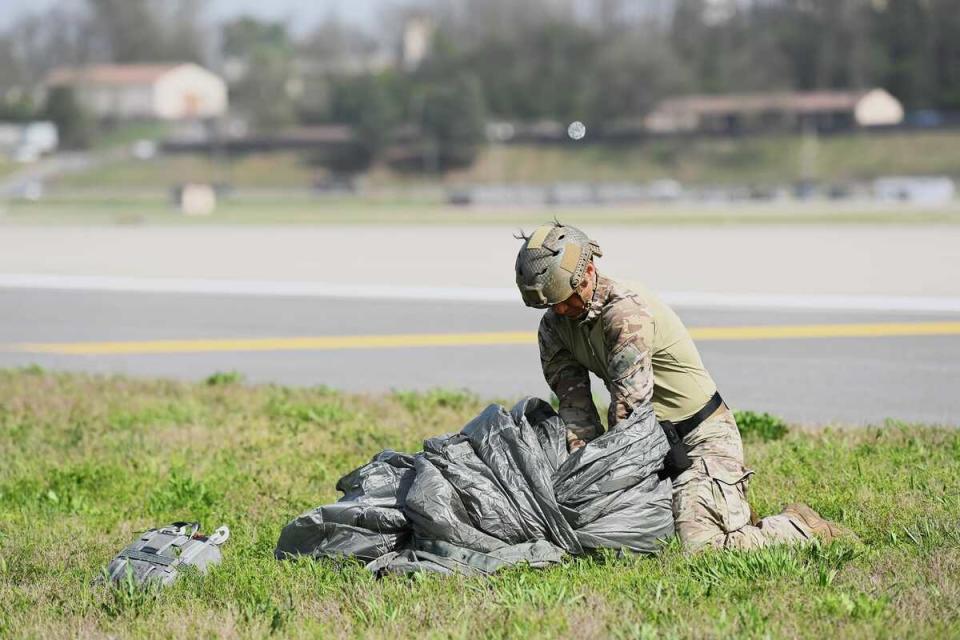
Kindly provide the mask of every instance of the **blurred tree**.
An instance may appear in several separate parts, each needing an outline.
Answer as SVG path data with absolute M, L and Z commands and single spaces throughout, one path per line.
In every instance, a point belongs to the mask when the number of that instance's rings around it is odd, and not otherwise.
M 759 26 L 761 11 L 735 10 L 721 17 L 711 16 L 709 3 L 704 0 L 677 0 L 670 28 L 670 41 L 680 64 L 689 70 L 691 90 L 697 93 L 732 93 L 784 89 L 794 86 L 787 61 L 779 48 L 779 44 L 770 24 Z
M 330 78 L 330 90 L 331 96 L 328 117 L 329 121 L 351 125 L 355 139 L 351 144 L 327 149 L 313 156 L 313 161 L 326 166 L 336 173 L 356 173 L 368 169 L 372 163 L 379 159 L 392 141 L 391 135 L 401 120 L 400 102 L 392 74 L 367 75 Z
M 482 87 L 490 113 L 498 118 L 529 120 L 548 118 L 559 119 L 579 116 L 586 106 L 585 90 L 589 86 L 591 73 L 595 71 L 599 43 L 595 34 L 585 27 L 568 22 L 555 21 L 531 25 L 530 30 L 515 37 L 511 35 L 514 29 L 484 34 L 468 47 L 458 44 L 471 39 L 460 39 L 457 33 L 444 33 L 437 37 L 433 54 L 427 63 L 432 75 L 470 73 L 477 77 Z
M 236 70 L 230 74 L 231 103 L 235 105 L 236 109 L 249 117 L 256 128 L 265 129 L 286 126 L 296 121 L 295 97 L 298 91 L 298 78 L 295 71 L 294 50 L 285 26 L 280 22 L 259 21 L 248 16 L 223 24 L 222 39 L 222 51 L 228 64 Z
M 0 35 L 0 92 L 5 93 L 22 82 L 23 76 L 19 57 L 14 45 L 12 35 L 4 33 Z
M 653 31 L 647 35 L 633 30 L 627 30 L 616 35 L 603 44 L 597 55 L 595 70 L 587 75 L 584 90 L 586 108 L 581 118 L 600 128 L 617 120 L 635 119 L 653 108 L 662 99 L 668 96 L 689 91 L 693 85 L 692 76 L 687 66 L 677 58 L 669 44 L 669 40 L 659 33 Z
M 205 64 L 212 49 L 209 43 L 213 40 L 214 29 L 206 24 L 205 16 L 210 0 L 154 0 L 157 13 L 164 28 L 164 58 L 173 61 L 188 61 Z
M 485 139 L 485 108 L 481 83 L 477 77 L 469 74 L 461 74 L 442 83 L 426 83 L 415 99 L 420 111 L 419 123 L 425 145 L 423 156 L 424 169 L 435 172 L 471 165 L 480 146 Z
M 389 140 L 389 134 L 393 128 L 399 124 L 401 113 L 399 100 L 389 74 L 376 75 L 368 74 L 359 76 L 337 78 L 333 83 L 331 105 L 331 117 L 334 121 L 353 125 L 355 134 L 373 157 L 383 150 Z
M 887 87 L 910 108 L 960 109 L 960 15 L 956 0 L 511 0 L 417 0 L 438 28 L 428 61 L 430 84 L 468 72 L 478 79 L 488 112 L 494 117 L 519 120 L 586 118 L 605 120 L 634 117 L 665 95 L 677 92 L 716 93 L 794 89 Z M 371 92 L 370 86 L 340 82 L 347 76 L 376 75 L 394 110 L 410 121 L 409 87 L 396 92 L 396 85 L 423 85 L 424 73 L 385 80 L 383 72 L 410 6 L 397 7 L 379 39 L 329 18 L 299 42 L 293 41 L 283 24 L 236 18 L 223 26 L 222 52 L 227 60 L 239 61 L 246 73 L 230 79 L 236 104 L 260 126 L 280 126 L 299 114 L 311 122 L 331 119 L 333 102 L 348 99 L 334 93 Z M 0 37 L 0 92 L 11 88 L 28 91 L 53 67 L 98 61 L 137 62 L 202 60 L 213 38 L 204 36 L 206 0 L 82 0 L 17 20 Z M 374 96 L 365 117 L 369 123 L 390 121 Z
M 0 36 L 0 90 L 14 88 L 21 91 L 28 91 L 42 83 L 46 74 L 55 67 L 81 65 L 96 58 L 101 54 L 91 19 L 87 13 L 68 7 L 55 7 L 40 13 L 27 15 L 13 23 L 8 31 Z
M 37 116 L 37 111 L 33 101 L 29 95 L 17 89 L 10 89 L 0 95 L 0 121 L 25 122 L 32 120 Z
M 93 123 L 76 99 L 72 88 L 64 87 L 54 87 L 48 92 L 45 106 L 43 112 L 43 117 L 55 123 L 58 129 L 60 147 L 70 149 L 84 148 L 88 146 L 93 132 Z
M 750 15 L 753 27 L 771 37 L 775 50 L 786 64 L 785 72 L 793 88 L 803 90 L 831 88 L 860 88 L 866 85 L 871 74 L 868 43 L 869 33 L 869 4 L 864 0 L 784 0 L 760 6 Z
M 880 53 L 878 81 L 887 87 L 909 107 L 960 109 L 960 15 L 955 0 L 884 0 L 873 3 L 874 45 Z
M 296 56 L 304 81 L 304 91 L 298 102 L 299 118 L 305 122 L 320 122 L 339 121 L 346 116 L 343 105 L 354 100 L 350 94 L 367 90 L 362 85 L 374 75 L 381 89 L 392 94 L 405 81 L 395 73 L 379 72 L 382 53 L 381 47 L 375 38 L 360 30 L 340 22 L 334 18 L 329 18 L 297 44 Z M 356 119 L 352 116 L 347 116 L 352 125 Z M 398 108 L 404 103 L 400 101 L 392 106 Z
M 202 22 L 207 0 L 87 0 L 93 23 L 110 54 L 112 62 L 123 63 L 177 62 L 186 61 L 204 62 Z
M 162 36 L 162 27 L 158 22 L 148 0 L 88 0 L 95 21 L 100 27 L 105 40 L 108 44 L 113 61 L 128 63 L 132 62 L 155 61 L 163 59 L 164 50 Z
M 298 55 L 309 62 L 318 72 L 340 74 L 369 72 L 375 69 L 378 55 L 381 51 L 381 43 L 374 37 L 362 30 L 344 23 L 333 17 L 328 17 L 298 43 L 297 48 Z
M 960 11 L 955 0 L 933 0 L 931 4 L 933 40 L 934 44 L 931 48 L 932 58 L 931 70 L 933 75 L 933 85 L 935 93 L 933 104 L 940 107 L 960 111 Z
M 283 51 L 289 54 L 292 53 L 292 45 L 285 25 L 280 22 L 261 21 L 251 17 L 241 17 L 225 23 L 222 28 L 222 53 L 227 57 L 247 58 L 258 49 L 264 48 Z

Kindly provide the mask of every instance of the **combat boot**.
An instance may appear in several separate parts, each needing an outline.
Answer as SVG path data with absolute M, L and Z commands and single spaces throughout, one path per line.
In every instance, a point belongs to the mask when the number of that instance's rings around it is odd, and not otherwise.
M 790 515 L 806 525 L 818 539 L 824 542 L 842 538 L 854 541 L 858 540 L 857 536 L 849 529 L 824 518 L 814 510 L 805 504 L 799 503 L 787 505 L 784 510 L 784 514 Z

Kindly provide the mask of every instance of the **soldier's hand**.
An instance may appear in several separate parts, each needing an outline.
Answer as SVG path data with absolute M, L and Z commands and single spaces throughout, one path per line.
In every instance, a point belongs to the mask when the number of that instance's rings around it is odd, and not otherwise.
M 585 446 L 586 442 L 582 439 L 578 439 L 570 442 L 568 446 L 569 448 L 569 452 L 572 453 Z

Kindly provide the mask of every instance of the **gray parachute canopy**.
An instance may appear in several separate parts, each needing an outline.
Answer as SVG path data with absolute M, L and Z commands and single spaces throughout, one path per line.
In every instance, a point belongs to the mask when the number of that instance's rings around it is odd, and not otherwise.
M 371 462 L 342 477 L 336 487 L 345 494 L 337 503 L 318 507 L 297 517 L 282 530 L 275 553 L 278 558 L 301 555 L 317 557 L 354 556 L 368 563 L 368 568 L 379 574 L 429 570 L 443 573 L 488 574 L 504 566 L 524 562 L 537 567 L 560 561 L 565 554 L 581 554 L 599 548 L 623 549 L 643 553 L 657 553 L 660 540 L 673 535 L 670 480 L 658 477 L 669 446 L 650 405 L 634 412 L 632 416 L 573 454 L 567 454 L 565 425 L 548 403 L 528 397 L 510 411 L 492 404 L 458 433 L 427 439 L 423 451 L 413 456 L 388 450 L 375 455 Z

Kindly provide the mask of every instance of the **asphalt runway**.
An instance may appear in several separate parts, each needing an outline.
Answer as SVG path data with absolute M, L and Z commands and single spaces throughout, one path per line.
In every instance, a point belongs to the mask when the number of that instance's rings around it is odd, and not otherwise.
M 214 372 L 237 370 L 249 381 L 328 386 L 351 391 L 378 393 L 394 389 L 463 388 L 487 398 L 513 399 L 526 394 L 546 396 L 534 340 L 539 312 L 522 307 L 513 283 L 516 229 L 501 225 L 104 227 L 5 226 L 0 229 L 0 368 L 34 363 L 56 369 L 200 379 Z M 960 426 L 960 225 L 867 225 L 598 226 L 573 218 L 604 247 L 601 272 L 642 280 L 675 307 L 692 331 L 707 365 L 731 406 L 770 412 L 802 424 L 859 424 L 898 420 Z
M 516 226 L 490 224 L 485 226 L 451 225 L 283 226 L 123 227 L 36 227 L 0 226 L 0 275 L 33 274 L 279 281 L 296 280 L 323 284 L 492 288 L 507 289 L 512 302 L 513 266 L 519 245 Z M 604 273 L 627 279 L 640 279 L 657 292 L 700 292 L 758 294 L 945 296 L 960 297 L 960 225 L 830 225 L 598 226 L 571 214 L 564 221 L 582 226 L 605 250 L 599 264 Z M 554 212 L 546 210 L 543 219 L 551 220 Z
M 249 381 L 322 386 L 361 392 L 436 388 L 466 389 L 488 398 L 512 399 L 527 394 L 545 396 L 549 392 L 540 375 L 537 347 L 532 339 L 540 314 L 517 303 L 489 302 L 348 299 L 319 297 L 77 291 L 0 288 L 0 368 L 35 363 L 52 369 L 169 377 L 198 380 L 216 371 L 240 371 Z M 707 337 L 698 341 L 705 362 L 732 407 L 772 412 L 800 424 L 879 424 L 888 419 L 939 424 L 960 425 L 960 334 L 956 314 L 698 309 L 681 307 L 678 312 L 695 334 L 705 328 L 756 327 L 890 326 L 907 335 L 832 337 L 836 329 L 823 330 L 817 337 L 718 339 Z M 410 335 L 468 336 L 455 345 L 404 347 Z M 382 346 L 364 343 L 351 347 L 342 337 L 399 336 L 399 343 Z M 303 348 L 275 341 L 294 337 L 339 337 L 340 342 L 314 344 Z M 932 322 L 947 326 L 943 334 L 915 335 Z M 222 342 L 232 338 L 259 339 L 264 342 L 237 346 Z M 109 353 L 112 347 L 139 342 L 132 352 Z M 478 334 L 491 335 L 492 344 L 468 344 Z M 69 345 L 94 345 L 89 353 L 70 353 Z M 606 396 L 601 383 L 594 381 L 596 394 Z

